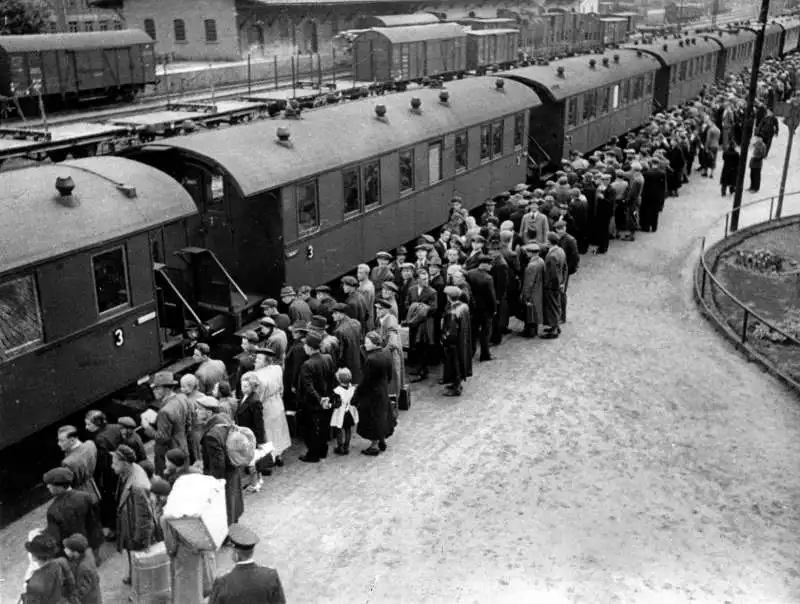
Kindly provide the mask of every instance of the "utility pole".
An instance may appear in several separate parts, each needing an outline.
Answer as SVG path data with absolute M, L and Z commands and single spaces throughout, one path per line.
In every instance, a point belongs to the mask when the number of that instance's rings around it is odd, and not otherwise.
M 780 218 L 782 213 L 786 182 L 790 161 L 792 146 L 795 132 L 800 122 L 800 97 L 796 96 L 791 99 L 788 113 L 785 118 L 785 124 L 789 132 L 788 137 L 787 146 L 782 174 L 778 200 L 775 217 Z
M 747 165 L 747 157 L 753 128 L 754 114 L 754 107 L 758 83 L 758 73 L 762 57 L 766 26 L 769 10 L 769 0 L 762 0 L 759 21 L 761 26 L 758 31 L 753 56 L 749 89 L 745 117 L 740 145 L 740 156 L 729 231 L 734 232 L 738 229 L 739 215 L 742 199 L 744 182 Z

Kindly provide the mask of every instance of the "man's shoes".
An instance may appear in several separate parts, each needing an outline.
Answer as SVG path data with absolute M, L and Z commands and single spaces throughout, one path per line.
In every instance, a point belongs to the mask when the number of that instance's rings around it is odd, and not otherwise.
M 321 459 L 318 457 L 307 454 L 306 454 L 299 457 L 299 460 L 306 463 L 318 463 Z
M 349 453 L 348 452 L 344 447 L 338 446 L 334 448 L 334 452 L 338 455 L 346 455 Z
M 542 335 L 541 338 L 546 339 L 555 339 L 559 337 L 559 331 L 551 331 Z
M 442 392 L 442 396 L 449 397 L 460 397 L 462 392 L 461 388 L 456 389 L 450 388 Z
M 360 452 L 364 455 L 373 456 L 377 456 L 380 454 L 380 450 L 377 448 L 370 447 Z
M 380 440 L 378 446 L 380 451 L 386 451 L 387 447 L 385 440 Z
M 409 381 L 412 383 L 417 383 L 425 381 L 429 375 L 425 374 L 425 375 L 418 374 Z
M 493 359 L 495 358 L 490 355 L 486 355 L 488 356 L 482 356 L 479 358 L 479 362 L 487 362 L 495 360 Z

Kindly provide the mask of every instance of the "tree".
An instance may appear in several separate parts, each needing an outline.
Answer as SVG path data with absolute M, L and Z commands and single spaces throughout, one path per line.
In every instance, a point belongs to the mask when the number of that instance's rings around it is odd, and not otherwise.
M 6 35 L 29 34 L 45 33 L 47 31 L 48 19 L 50 12 L 48 8 L 23 0 L 0 0 L 0 34 Z

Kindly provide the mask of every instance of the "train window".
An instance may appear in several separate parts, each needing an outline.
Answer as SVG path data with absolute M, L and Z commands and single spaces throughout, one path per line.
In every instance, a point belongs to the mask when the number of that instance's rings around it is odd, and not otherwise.
M 366 208 L 380 204 L 380 168 L 378 160 L 362 166 L 362 178 L 364 194 L 364 204 Z
M 414 152 L 413 148 L 399 153 L 399 168 L 400 182 L 399 186 L 401 194 L 402 193 L 414 190 L 414 173 L 415 169 Z
M 144 19 L 144 29 L 147 34 L 151 39 L 156 40 L 156 28 L 154 19 Z
M 613 110 L 616 110 L 619 106 L 620 84 L 615 84 L 611 89 L 611 94 L 612 100 L 611 105 Z
M 519 148 L 523 146 L 524 140 L 525 118 L 525 113 L 519 113 L 515 115 L 514 128 L 514 147 Z
M 205 31 L 205 36 L 206 42 L 216 42 L 218 41 L 216 21 L 213 19 L 207 19 L 204 21 Z
M 644 76 L 637 76 L 633 81 L 633 85 L 632 100 L 639 100 L 643 97 L 644 83 Z
M 594 96 L 593 92 L 590 92 L 583 95 L 583 106 L 582 121 L 587 121 L 593 116 L 594 112 Z
M 436 142 L 429 144 L 428 151 L 429 183 L 430 185 L 440 181 L 442 178 L 442 142 Z
M 567 105 L 567 126 L 573 126 L 577 125 L 578 107 L 578 101 L 577 97 L 572 97 L 569 101 Z
M 687 64 L 687 79 L 692 79 L 694 72 L 694 60 L 690 60 L 686 62 Z
M 654 78 L 654 74 L 651 73 L 646 75 L 645 80 L 645 86 L 646 94 L 649 96 L 653 91 Z
M 621 105 L 625 105 L 629 102 L 630 98 L 631 87 L 630 84 L 630 80 L 624 80 L 621 84 L 622 88 L 621 97 Z
M 0 283 L 0 360 L 6 359 L 22 352 L 31 345 L 41 342 L 43 338 L 40 310 L 35 281 L 32 275 L 22 277 Z
M 174 36 L 176 42 L 187 42 L 185 23 L 184 19 L 175 19 L 173 23 L 174 27 Z
M 706 71 L 710 71 L 712 67 L 712 55 L 707 55 L 705 61 L 705 69 Z
M 491 156 L 491 125 L 482 125 L 480 131 L 480 160 L 488 160 Z
M 68 24 L 68 29 L 70 33 L 77 33 L 79 30 L 77 21 L 70 21 Z
M 455 164 L 456 172 L 465 171 L 468 167 L 468 135 L 466 131 L 455 134 L 455 154 Z
M 679 81 L 685 81 L 687 78 L 687 61 L 683 61 L 680 63 L 679 70 Z
M 360 209 L 360 187 L 359 172 L 357 168 L 343 171 L 343 191 L 344 211 L 345 215 L 356 212 Z
M 492 126 L 492 156 L 495 157 L 503 155 L 503 138 L 504 122 L 495 122 Z
M 610 108 L 610 102 L 611 90 L 609 87 L 605 87 L 599 92 L 600 98 L 600 103 L 599 114 L 603 115 L 608 113 Z
M 128 288 L 125 254 L 123 247 L 119 247 L 97 255 L 93 256 L 92 261 L 98 313 L 101 314 L 128 305 L 130 298 Z
M 314 230 L 319 226 L 318 199 L 318 188 L 316 179 L 297 184 L 297 203 L 299 234 L 302 235 Z

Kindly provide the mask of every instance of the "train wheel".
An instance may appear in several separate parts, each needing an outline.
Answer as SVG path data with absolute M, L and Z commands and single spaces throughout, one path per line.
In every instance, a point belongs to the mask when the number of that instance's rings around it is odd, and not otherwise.
M 47 155 L 53 163 L 58 163 L 62 162 L 66 159 L 68 154 L 66 150 L 56 150 L 50 151 Z

